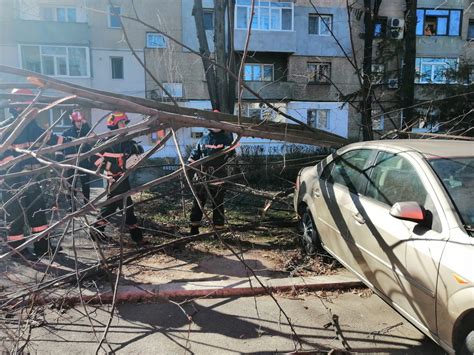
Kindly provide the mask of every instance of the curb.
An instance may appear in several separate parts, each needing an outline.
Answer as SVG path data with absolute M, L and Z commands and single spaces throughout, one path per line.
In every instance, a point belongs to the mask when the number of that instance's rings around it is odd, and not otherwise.
M 364 287 L 363 283 L 356 278 L 341 276 L 321 276 L 317 277 L 278 279 L 268 279 L 260 278 L 267 288 L 267 292 L 255 279 L 239 279 L 211 282 L 199 282 L 173 283 L 161 285 L 133 285 L 119 286 L 116 298 L 116 303 L 130 303 L 147 302 L 165 299 L 172 300 L 179 300 L 202 297 L 209 298 L 246 297 L 264 295 L 268 292 L 273 293 L 301 290 L 314 291 L 344 289 L 359 287 Z M 55 304 L 72 306 L 81 302 L 81 297 L 77 295 L 57 296 L 51 297 L 38 295 L 33 302 L 37 305 L 46 304 Z M 107 291 L 90 294 L 83 294 L 82 301 L 91 304 L 107 304 L 113 302 L 113 291 Z

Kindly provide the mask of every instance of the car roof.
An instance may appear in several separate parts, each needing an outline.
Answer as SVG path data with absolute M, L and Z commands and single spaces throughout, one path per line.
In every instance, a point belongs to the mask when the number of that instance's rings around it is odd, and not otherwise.
M 429 139 L 402 139 L 398 140 L 383 140 L 363 142 L 354 143 L 347 146 L 348 149 L 359 148 L 386 149 L 401 151 L 415 151 L 427 157 L 461 157 L 474 156 L 474 141 L 449 140 Z

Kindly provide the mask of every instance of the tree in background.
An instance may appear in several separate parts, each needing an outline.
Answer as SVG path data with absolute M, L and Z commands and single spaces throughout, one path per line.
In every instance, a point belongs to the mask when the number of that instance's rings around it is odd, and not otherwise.
M 208 59 L 212 57 L 206 33 L 202 0 L 194 0 L 193 14 L 195 21 L 200 51 L 206 77 L 208 90 L 212 108 L 224 113 L 233 113 L 236 96 L 236 83 L 235 79 L 236 71 L 236 58 L 233 45 L 234 10 L 235 4 L 234 0 L 229 0 L 215 1 L 213 17 L 214 25 L 214 34 L 213 39 L 214 49 L 213 58 L 218 65 L 215 65 Z

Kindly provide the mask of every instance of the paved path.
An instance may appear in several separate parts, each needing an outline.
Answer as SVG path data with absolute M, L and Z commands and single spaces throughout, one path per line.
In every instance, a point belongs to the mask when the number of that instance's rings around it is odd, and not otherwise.
M 290 329 L 269 296 L 257 297 L 216 299 L 191 301 L 182 305 L 183 310 L 192 316 L 192 324 L 178 306 L 167 302 L 119 305 L 108 336 L 111 351 L 126 354 L 213 354 L 289 352 L 295 349 Z M 338 296 L 329 294 L 322 302 L 314 293 L 296 296 L 277 296 L 278 300 L 291 319 L 305 350 L 320 351 L 335 348 L 343 348 L 332 327 L 327 325 L 330 320 L 323 303 L 338 315 L 343 335 L 354 352 L 370 353 L 429 354 L 443 354 L 440 349 L 383 302 L 375 294 L 366 298 L 350 292 Z M 95 352 L 97 344 L 87 319 L 83 314 L 83 309 L 79 307 L 60 315 L 51 310 L 46 314 L 47 325 L 33 329 L 29 351 L 56 354 L 86 354 Z M 103 306 L 99 308 L 88 307 L 99 337 L 108 319 L 108 308 Z

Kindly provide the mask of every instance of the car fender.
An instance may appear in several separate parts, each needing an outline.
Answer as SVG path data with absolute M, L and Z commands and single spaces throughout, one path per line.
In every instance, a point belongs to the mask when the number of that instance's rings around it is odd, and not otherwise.
M 453 328 L 452 334 L 440 334 L 440 337 L 446 339 L 451 339 L 467 324 L 463 324 L 463 317 L 469 313 L 474 312 L 474 286 L 470 286 L 459 290 L 450 296 L 448 303 L 448 311 L 452 319 L 456 319 L 455 324 L 453 324 Z M 450 328 L 442 327 L 445 329 L 449 329 Z

